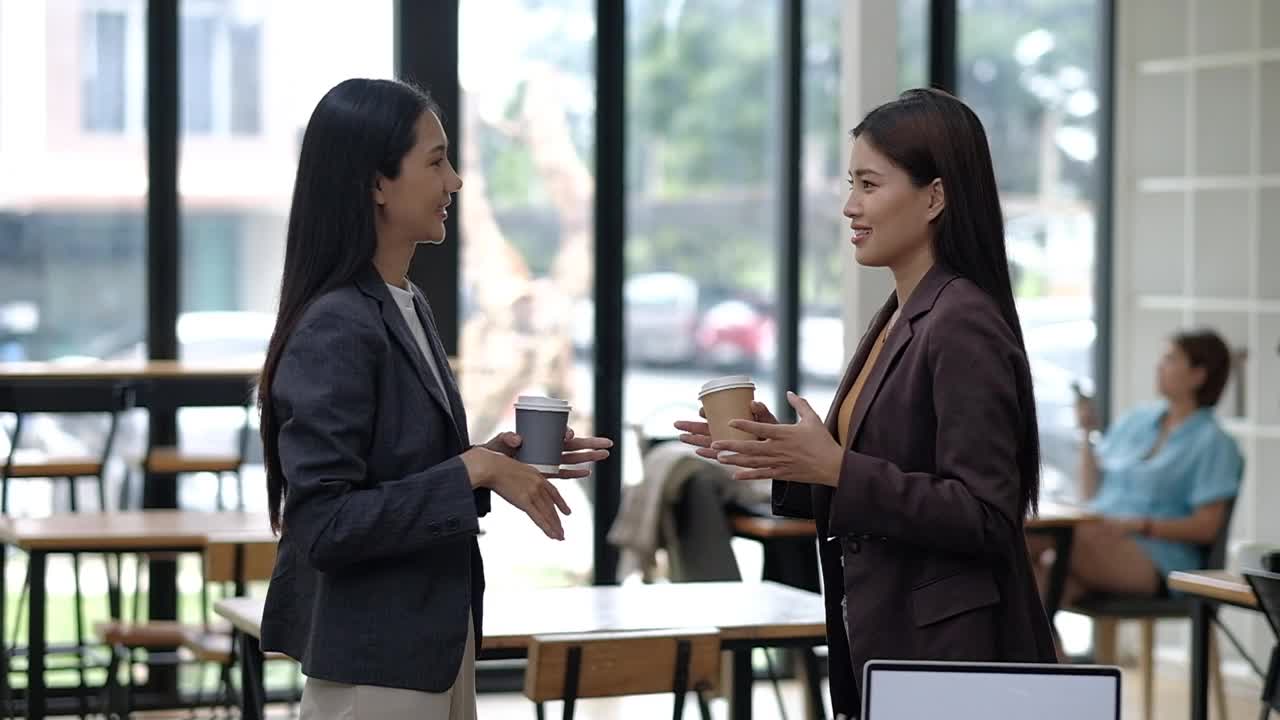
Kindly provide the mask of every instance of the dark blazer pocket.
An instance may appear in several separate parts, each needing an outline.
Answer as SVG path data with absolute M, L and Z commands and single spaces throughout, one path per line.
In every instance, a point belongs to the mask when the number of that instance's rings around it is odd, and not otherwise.
M 929 582 L 911 591 L 912 610 L 917 627 L 925 627 L 973 610 L 1000 603 L 1000 593 L 989 568 L 980 568 L 964 571 Z

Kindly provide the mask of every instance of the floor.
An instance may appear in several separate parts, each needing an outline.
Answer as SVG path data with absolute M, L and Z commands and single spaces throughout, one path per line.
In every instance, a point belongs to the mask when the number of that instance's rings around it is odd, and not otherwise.
M 632 698 L 580 701 L 575 717 L 587 720 L 625 720 L 670 717 L 672 705 L 668 695 Z M 754 720 L 797 720 L 802 717 L 801 688 L 794 682 L 783 682 L 782 692 L 786 716 L 779 712 L 777 700 L 769 684 L 762 682 L 757 684 L 754 696 Z M 1155 711 L 1151 717 L 1161 720 L 1189 717 L 1187 683 L 1182 676 L 1171 672 L 1157 676 Z M 479 720 L 534 720 L 532 705 L 520 695 L 483 696 L 479 703 Z M 1219 719 L 1211 708 L 1211 717 L 1215 720 L 1252 720 L 1258 717 L 1259 706 L 1254 693 L 1232 688 L 1228 698 L 1228 719 Z M 1139 679 L 1136 673 L 1126 672 L 1122 682 L 1124 698 L 1122 718 L 1138 720 L 1143 718 Z M 718 720 L 727 718 L 727 704 L 721 699 L 712 702 L 712 715 Z M 548 719 L 560 717 L 560 704 L 548 704 Z M 686 718 L 698 718 L 696 707 L 689 703 L 686 707 Z
M 580 700 L 575 717 L 584 720 L 644 720 L 671 716 L 672 705 L 670 696 L 648 696 L 616 699 Z M 772 687 L 763 681 L 757 684 L 754 697 L 756 720 L 799 720 L 801 716 L 801 688 L 793 680 L 781 683 L 782 699 L 786 714 L 780 712 Z M 1162 720 L 1188 717 L 1188 694 L 1186 682 L 1179 668 L 1174 667 L 1158 675 L 1156 686 L 1156 707 L 1152 717 Z M 535 720 L 533 705 L 519 694 L 487 694 L 479 697 L 478 720 Z M 1232 687 L 1229 680 L 1228 718 L 1219 718 L 1212 708 L 1210 717 L 1214 720 L 1252 720 L 1258 717 L 1259 707 L 1253 688 Z M 1123 682 L 1124 698 L 1122 718 L 1138 720 L 1143 718 L 1137 673 L 1126 671 Z M 727 719 L 727 706 L 724 700 L 712 701 L 712 716 L 719 720 Z M 186 714 L 160 713 L 146 713 L 135 716 L 157 720 L 172 718 L 191 718 Z M 290 716 L 286 707 L 268 707 L 268 718 L 282 720 Z M 547 718 L 559 718 L 562 706 L 556 702 L 547 705 Z M 691 720 L 699 717 L 691 696 L 684 715 Z

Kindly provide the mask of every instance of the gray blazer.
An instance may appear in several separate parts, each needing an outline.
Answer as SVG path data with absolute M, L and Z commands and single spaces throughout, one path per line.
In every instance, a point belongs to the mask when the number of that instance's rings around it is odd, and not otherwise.
M 439 692 L 452 686 L 464 652 L 469 615 L 480 644 L 484 574 L 477 542 L 479 516 L 489 512 L 489 491 L 473 491 L 459 454 L 470 447 L 462 403 L 425 296 L 414 286 L 417 307 L 446 387 L 436 382 L 383 280 L 371 266 L 351 284 L 326 293 L 311 303 L 286 345 L 271 388 L 279 426 L 279 458 L 287 484 L 278 556 L 266 599 L 262 628 L 262 648 L 298 659 L 306 676 L 337 682 Z

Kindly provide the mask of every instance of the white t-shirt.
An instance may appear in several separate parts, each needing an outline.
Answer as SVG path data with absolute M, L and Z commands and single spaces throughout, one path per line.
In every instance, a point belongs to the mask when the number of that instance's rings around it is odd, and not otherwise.
M 447 409 L 452 412 L 440 369 L 437 364 L 429 345 L 425 329 L 415 309 L 414 296 L 412 292 L 388 283 L 387 286 L 391 292 L 393 299 L 400 310 L 439 387 Z

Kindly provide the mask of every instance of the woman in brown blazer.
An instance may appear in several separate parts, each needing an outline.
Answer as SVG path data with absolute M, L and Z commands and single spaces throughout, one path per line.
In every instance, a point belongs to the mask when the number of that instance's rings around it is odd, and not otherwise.
M 861 265 L 890 268 L 897 286 L 859 343 L 825 423 L 801 397 L 788 394 L 799 421 L 781 425 L 762 403 L 754 406 L 755 421 L 732 422 L 759 440 L 711 442 L 704 422 L 677 422 L 684 441 L 699 447 L 699 454 L 735 467 L 738 480 L 772 478 L 774 512 L 816 520 L 827 612 L 832 702 L 835 713 L 856 717 L 863 664 L 872 659 L 1054 662 L 1054 647 L 1023 539 L 1024 518 L 1034 507 L 1038 490 L 1039 452 L 1031 379 L 1010 282 L 999 199 L 985 133 L 977 116 L 958 99 L 937 90 L 913 90 L 871 112 L 854 131 L 845 216 L 850 219 L 855 257 Z

